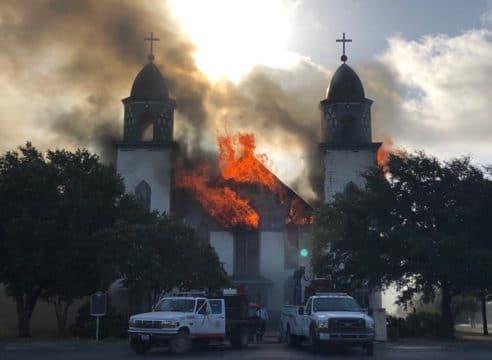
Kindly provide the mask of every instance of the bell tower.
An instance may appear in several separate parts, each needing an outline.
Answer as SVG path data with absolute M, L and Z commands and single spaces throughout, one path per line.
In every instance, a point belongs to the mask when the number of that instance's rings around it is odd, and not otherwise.
M 335 194 L 343 192 L 351 184 L 358 186 L 364 186 L 364 180 L 361 175 L 369 167 L 377 164 L 377 151 L 382 143 L 372 143 L 371 124 L 371 106 L 373 101 L 365 97 L 364 91 L 361 80 L 352 68 L 346 64 L 345 43 L 352 39 L 346 39 L 344 32 L 343 39 L 336 40 L 343 43 L 343 54 L 341 58 L 342 63 L 336 71 L 331 80 L 327 97 L 319 103 L 322 114 L 322 140 L 320 147 L 324 156 L 324 201 L 327 203 L 332 201 Z
M 172 154 L 175 147 L 173 135 L 174 111 L 176 107 L 175 99 L 170 98 L 166 83 L 160 71 L 154 63 L 153 43 L 160 40 L 151 33 L 150 37 L 144 40 L 150 42 L 150 51 L 147 64 L 138 73 L 132 85 L 130 96 L 122 100 L 124 107 L 124 123 L 123 140 L 117 143 L 117 170 L 123 178 L 127 192 L 135 194 L 137 200 L 150 210 L 157 210 L 161 212 L 169 212 L 171 205 L 172 165 Z

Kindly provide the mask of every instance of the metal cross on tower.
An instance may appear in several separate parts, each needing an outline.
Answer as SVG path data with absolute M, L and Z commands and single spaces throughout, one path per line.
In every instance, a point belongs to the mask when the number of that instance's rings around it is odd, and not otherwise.
M 336 39 L 336 42 L 342 42 L 343 46 L 343 55 L 341 57 L 341 61 L 345 63 L 347 61 L 347 57 L 345 53 L 345 43 L 348 42 L 352 42 L 352 39 L 346 39 L 345 36 L 345 32 L 343 32 L 343 36 L 342 39 Z
M 155 38 L 153 37 L 153 33 L 152 31 L 150 37 L 148 37 L 144 38 L 144 41 L 149 41 L 150 43 L 150 53 L 148 57 L 149 61 L 151 61 L 151 63 L 154 59 L 153 50 L 153 42 L 156 41 L 160 41 L 160 39 L 159 38 Z

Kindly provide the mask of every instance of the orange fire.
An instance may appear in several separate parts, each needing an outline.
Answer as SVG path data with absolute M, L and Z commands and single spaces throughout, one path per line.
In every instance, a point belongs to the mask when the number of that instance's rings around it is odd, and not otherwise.
M 255 154 L 256 147 L 254 134 L 245 134 L 240 133 L 230 136 L 219 136 L 217 140 L 219 145 L 219 163 L 222 177 L 227 180 L 233 180 L 239 183 L 243 183 L 259 185 L 263 186 L 276 193 L 281 193 L 282 187 L 277 178 L 265 166 L 269 161 L 266 154 Z
M 256 147 L 254 134 L 248 133 L 239 133 L 232 135 L 218 136 L 219 153 L 218 157 L 220 176 L 212 181 L 211 176 L 210 165 L 206 164 L 189 171 L 179 167 L 176 172 L 176 186 L 190 191 L 203 208 L 222 225 L 227 228 L 234 227 L 239 227 L 247 229 L 258 229 L 260 217 L 256 210 L 251 206 L 250 202 L 235 191 L 235 184 L 244 184 L 260 186 L 277 195 L 280 202 L 286 204 L 288 199 L 288 193 L 284 186 L 266 166 L 269 160 L 266 154 L 255 154 Z M 304 202 L 295 194 L 291 200 L 289 214 L 285 220 L 286 224 L 306 225 L 312 223 L 312 215 Z
M 178 180 L 176 186 L 190 190 L 198 201 L 207 212 L 225 227 L 234 227 L 239 226 L 248 229 L 257 229 L 259 224 L 259 216 L 255 210 L 250 206 L 248 201 L 239 197 L 239 195 L 228 187 L 216 187 L 209 185 L 210 181 L 210 168 L 205 165 L 191 171 L 187 171 L 178 167 L 176 175 Z
M 307 212 L 303 202 L 298 196 L 294 196 L 291 201 L 291 204 L 288 216 L 286 217 L 285 222 L 287 224 L 304 225 L 313 224 L 314 220 L 313 215 Z
M 395 152 L 395 147 L 393 142 L 390 137 L 384 136 L 383 140 L 383 144 L 381 146 L 378 150 L 377 155 L 377 162 L 379 167 L 383 169 L 387 169 L 387 165 L 389 158 L 389 156 Z

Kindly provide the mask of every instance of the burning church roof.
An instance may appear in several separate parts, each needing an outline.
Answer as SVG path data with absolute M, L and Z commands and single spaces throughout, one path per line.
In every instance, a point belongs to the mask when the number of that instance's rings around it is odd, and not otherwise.
M 253 134 L 238 133 L 230 136 L 219 136 L 217 140 L 219 145 L 218 166 L 217 174 L 212 174 L 213 163 L 205 163 L 190 169 L 186 169 L 182 166 L 177 166 L 175 178 L 175 185 L 179 198 L 179 209 L 174 209 L 180 216 L 189 217 L 194 211 L 194 206 L 197 202 L 205 212 L 219 228 L 241 229 L 249 230 L 268 229 L 272 230 L 283 228 L 287 224 L 304 226 L 312 223 L 312 207 L 275 176 L 265 165 L 268 161 L 268 157 L 264 154 L 255 154 L 255 138 Z

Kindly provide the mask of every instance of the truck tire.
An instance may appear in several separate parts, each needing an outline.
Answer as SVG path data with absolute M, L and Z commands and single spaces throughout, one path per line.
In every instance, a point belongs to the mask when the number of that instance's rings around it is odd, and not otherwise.
M 171 340 L 169 344 L 169 348 L 172 353 L 180 354 L 188 352 L 191 348 L 192 346 L 192 342 L 191 338 L 187 329 L 180 329 L 178 332 L 177 336 Z
M 137 354 L 145 354 L 151 347 L 151 343 L 149 342 L 144 342 L 137 338 L 132 338 L 134 339 L 130 339 L 130 346 L 133 351 Z
M 232 331 L 230 340 L 232 347 L 238 349 L 247 347 L 249 343 L 249 332 L 247 327 L 245 326 L 237 326 L 239 327 L 235 327 Z
M 364 349 L 365 349 L 368 356 L 373 356 L 374 354 L 374 345 L 373 343 L 369 343 L 364 345 Z
M 296 335 L 291 334 L 290 326 L 288 324 L 287 328 L 285 338 L 286 336 L 286 341 L 288 346 L 291 347 L 296 347 L 299 345 L 300 341 L 299 342 L 299 337 Z

